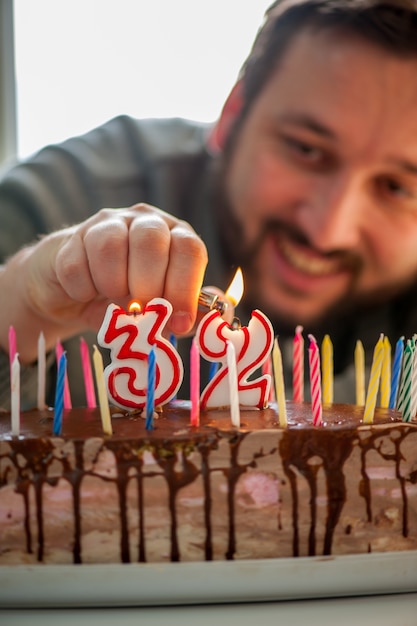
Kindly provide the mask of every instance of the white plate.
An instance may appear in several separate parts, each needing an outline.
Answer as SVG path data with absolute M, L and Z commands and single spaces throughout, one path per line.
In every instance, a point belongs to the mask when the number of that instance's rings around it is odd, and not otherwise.
M 250 602 L 410 592 L 417 592 L 417 551 L 385 553 L 331 557 L 312 557 L 197 563 L 86 565 L 70 565 L 0 566 L 0 606 L 11 608 L 136 606 L 211 603 Z

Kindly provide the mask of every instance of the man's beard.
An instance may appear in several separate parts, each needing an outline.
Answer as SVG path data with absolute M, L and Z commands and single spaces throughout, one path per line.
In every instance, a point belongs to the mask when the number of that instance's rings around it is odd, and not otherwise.
M 228 158 L 218 157 L 213 165 L 213 206 L 218 225 L 224 257 L 229 268 L 241 267 L 245 280 L 245 290 L 242 306 L 248 312 L 256 308 L 261 309 L 271 320 L 275 328 L 281 333 L 291 333 L 300 321 L 289 313 L 282 312 L 271 306 L 262 292 L 259 271 L 256 261 L 266 238 L 279 233 L 299 244 L 315 249 L 300 230 L 276 218 L 271 218 L 265 221 L 255 241 L 249 245 L 246 240 L 243 225 L 236 216 L 227 195 L 225 183 L 228 169 Z M 359 312 L 380 305 L 405 289 L 413 281 L 407 280 L 400 284 L 384 286 L 365 293 L 358 292 L 357 286 L 363 267 L 363 262 L 360 256 L 351 252 L 342 250 L 335 250 L 326 254 L 329 259 L 334 258 L 340 262 L 340 266 L 352 276 L 345 293 L 336 301 L 330 304 L 314 317 L 309 320 L 307 325 L 313 330 L 325 327 Z

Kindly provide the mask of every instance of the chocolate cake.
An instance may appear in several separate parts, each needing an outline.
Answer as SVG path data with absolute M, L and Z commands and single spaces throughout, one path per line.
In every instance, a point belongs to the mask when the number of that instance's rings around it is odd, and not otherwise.
M 73 409 L 64 411 L 62 436 L 52 437 L 53 410 L 24 412 L 21 416 L 21 436 L 11 437 L 10 413 L 0 414 L 0 564 L 146 562 L 192 561 L 289 557 L 376 552 L 417 549 L 417 422 L 404 423 L 397 411 L 377 409 L 372 425 L 362 424 L 363 408 L 345 405 L 323 405 L 323 427 L 313 427 L 310 404 L 287 402 L 288 428 L 280 428 L 275 408 L 241 411 L 241 428 L 232 428 L 229 411 L 202 411 L 200 427 L 190 427 L 190 406 L 178 400 L 163 408 L 152 430 L 146 430 L 144 416 L 113 409 L 113 436 L 103 436 L 99 409 Z

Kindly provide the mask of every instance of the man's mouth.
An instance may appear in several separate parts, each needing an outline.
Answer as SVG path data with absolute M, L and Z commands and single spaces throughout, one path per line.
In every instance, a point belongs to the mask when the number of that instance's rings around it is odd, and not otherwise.
M 343 263 L 340 257 L 332 256 L 326 256 L 320 255 L 309 248 L 294 241 L 286 237 L 279 237 L 275 239 L 279 249 L 284 259 L 296 269 L 306 274 L 313 276 L 327 276 L 335 274 L 346 269 L 346 264 Z

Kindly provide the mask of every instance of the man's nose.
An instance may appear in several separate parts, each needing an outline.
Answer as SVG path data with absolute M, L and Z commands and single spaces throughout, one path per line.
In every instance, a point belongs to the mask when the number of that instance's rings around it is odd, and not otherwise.
M 339 176 L 331 179 L 326 177 L 317 184 L 312 194 L 298 209 L 298 223 L 312 245 L 318 250 L 325 252 L 340 250 L 351 250 L 357 248 L 360 242 L 366 209 L 366 191 L 360 181 L 348 176 Z

